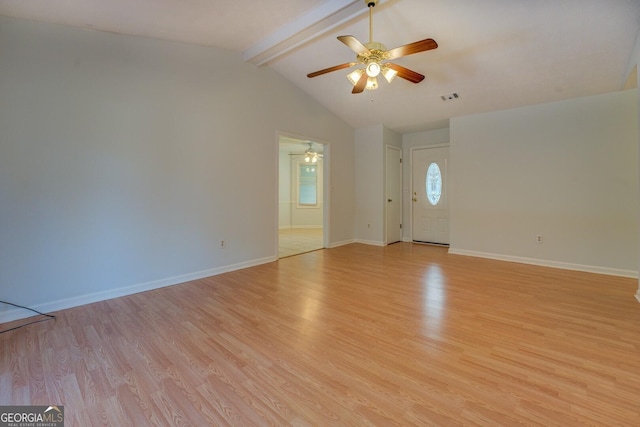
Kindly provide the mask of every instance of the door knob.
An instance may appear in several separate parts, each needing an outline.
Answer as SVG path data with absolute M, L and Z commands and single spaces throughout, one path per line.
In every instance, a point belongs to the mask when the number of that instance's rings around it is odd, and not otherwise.
M 414 197 L 412 200 L 415 202 L 417 202 L 417 198 Z

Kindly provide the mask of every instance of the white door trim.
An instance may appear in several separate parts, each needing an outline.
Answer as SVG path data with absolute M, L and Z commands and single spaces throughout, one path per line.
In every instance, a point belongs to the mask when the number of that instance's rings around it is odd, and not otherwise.
M 398 152 L 400 161 L 399 178 L 399 187 L 397 196 L 400 210 L 399 221 L 400 219 L 399 230 L 400 237 L 396 242 L 402 242 L 402 230 L 400 227 L 402 224 L 403 213 L 402 204 L 402 155 L 402 149 L 395 146 L 386 144 L 385 147 L 385 202 L 385 222 L 384 220 L 385 227 L 384 232 L 385 244 L 389 244 L 389 231 L 388 229 L 389 225 L 388 202 L 390 196 L 387 191 L 388 190 L 387 185 L 388 180 L 387 171 L 387 161 L 389 160 L 387 156 L 387 150 L 391 149 Z

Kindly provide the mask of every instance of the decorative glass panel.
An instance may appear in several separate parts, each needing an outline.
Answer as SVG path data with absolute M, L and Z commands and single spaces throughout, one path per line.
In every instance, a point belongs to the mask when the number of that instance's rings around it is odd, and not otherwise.
M 439 166 L 435 163 L 431 163 L 428 168 L 426 176 L 426 192 L 429 202 L 432 206 L 436 206 L 439 202 L 441 197 L 442 187 L 442 177 L 441 172 Z

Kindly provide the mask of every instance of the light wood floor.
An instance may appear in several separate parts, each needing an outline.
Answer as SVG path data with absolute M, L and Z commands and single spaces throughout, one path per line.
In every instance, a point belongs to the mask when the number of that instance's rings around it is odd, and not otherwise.
M 279 240 L 278 244 L 279 248 L 279 258 L 281 258 L 317 250 L 323 248 L 323 228 L 288 228 L 288 229 L 279 229 Z
M 239 425 L 439 425 L 640 426 L 640 305 L 634 298 L 636 280 L 450 255 L 442 248 L 402 243 L 383 248 L 356 244 L 314 252 L 189 283 L 62 311 L 56 319 L 0 335 L 0 404 L 64 404 L 67 426 Z

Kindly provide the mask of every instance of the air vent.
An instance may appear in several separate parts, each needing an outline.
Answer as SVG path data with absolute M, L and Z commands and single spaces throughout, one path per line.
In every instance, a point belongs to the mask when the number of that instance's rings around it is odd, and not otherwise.
M 448 101 L 457 99 L 460 97 L 458 93 L 454 92 L 454 93 L 447 95 L 442 95 L 441 98 L 444 101 Z

